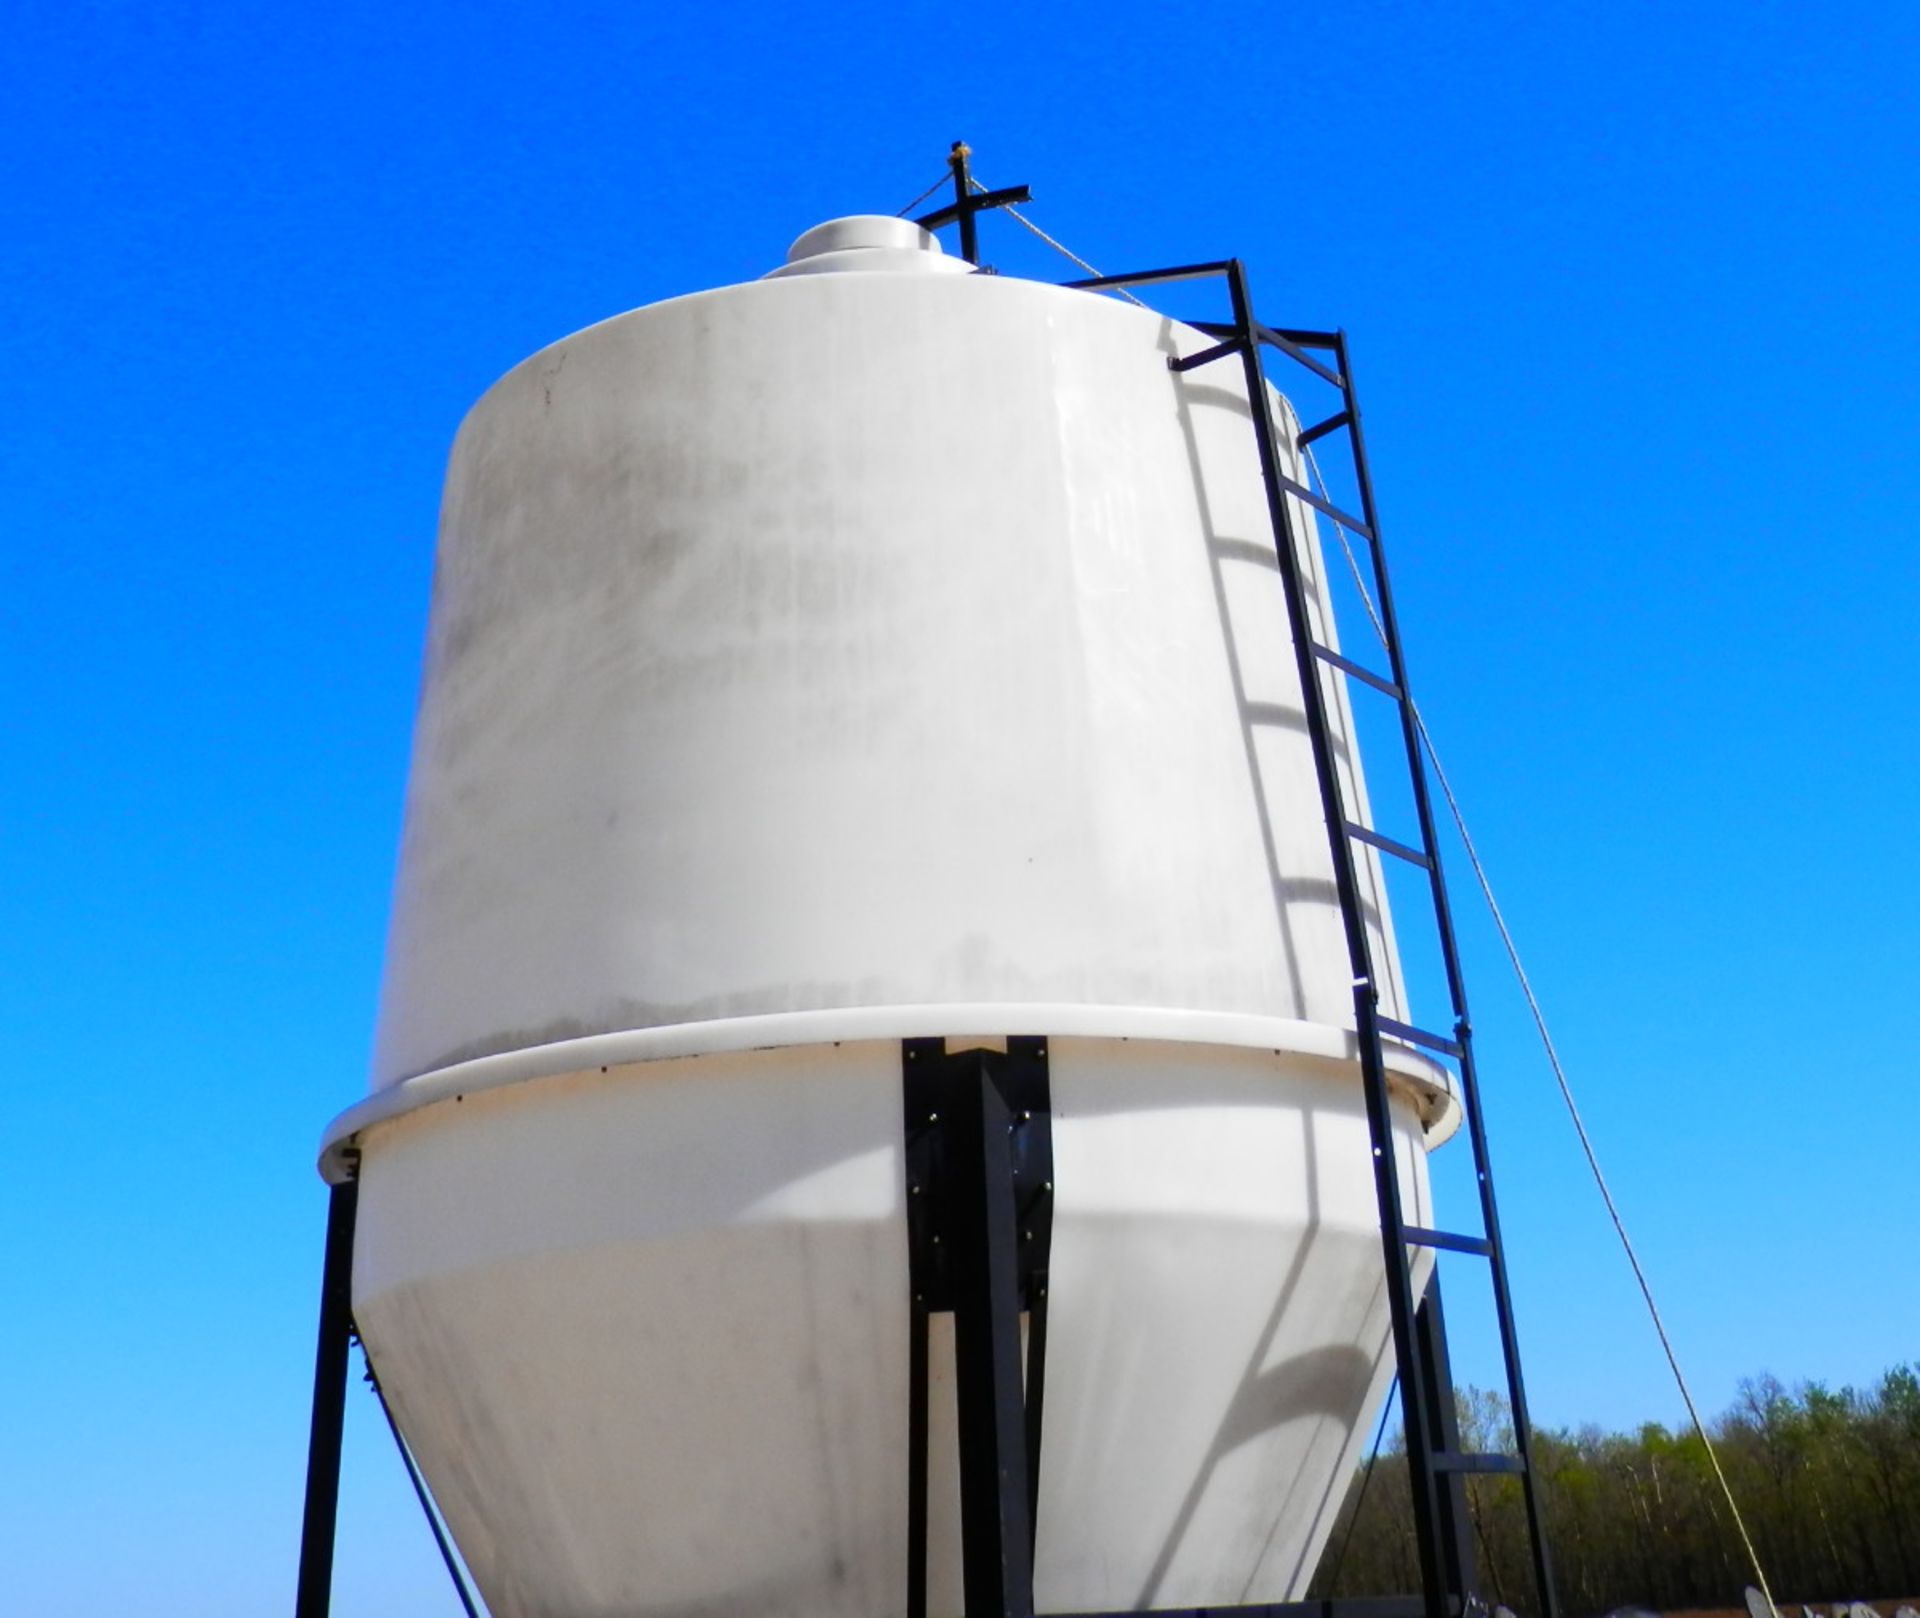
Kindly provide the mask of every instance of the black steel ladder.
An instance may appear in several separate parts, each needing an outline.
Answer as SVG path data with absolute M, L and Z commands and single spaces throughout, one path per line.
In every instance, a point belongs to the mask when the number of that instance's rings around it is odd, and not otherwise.
M 1533 1574 L 1543 1618 L 1558 1618 L 1473 1051 L 1467 997 L 1436 838 L 1417 713 L 1410 695 L 1384 556 L 1345 333 L 1272 329 L 1254 318 L 1244 265 L 1232 260 L 1067 283 L 1095 291 L 1216 278 L 1226 279 L 1232 302 L 1231 323 L 1195 323 L 1217 343 L 1167 363 L 1181 373 L 1238 355 L 1243 369 L 1279 570 L 1283 578 L 1301 695 L 1325 816 L 1353 983 L 1353 1007 L 1369 1128 L 1426 1614 L 1431 1618 L 1462 1612 L 1475 1593 L 1460 1477 L 1474 1473 L 1517 1473 L 1525 1498 Z M 1409 1224 L 1400 1199 L 1386 1064 L 1387 1040 L 1422 1048 L 1454 1062 L 1474 1160 L 1485 1235 L 1463 1235 Z M 1489 1263 L 1517 1455 L 1470 1453 L 1459 1448 L 1436 1284 L 1425 1305 L 1414 1294 L 1409 1251 L 1417 1246 L 1479 1255 Z M 1450 1033 L 1434 1032 L 1384 1015 L 1359 883 L 1356 841 L 1425 871 L 1453 1015 Z M 1402 843 L 1361 822 L 1349 806 L 1339 777 L 1322 663 L 1382 693 L 1396 705 L 1418 829 L 1418 843 Z M 1312 632 L 1300 555 L 1311 534 L 1296 534 L 1291 500 L 1303 501 L 1364 543 L 1388 666 L 1381 674 L 1319 642 Z M 1267 384 L 1265 355 L 1273 349 L 1338 391 L 1341 408 L 1296 436 L 1295 452 L 1336 434 L 1347 441 L 1361 510 L 1354 516 L 1288 473 Z

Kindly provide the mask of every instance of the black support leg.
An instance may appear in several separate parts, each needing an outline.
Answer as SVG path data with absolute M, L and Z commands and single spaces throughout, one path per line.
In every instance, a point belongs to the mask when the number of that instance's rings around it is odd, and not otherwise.
M 927 1618 L 928 1517 L 929 1369 L 929 1312 L 923 1300 L 916 1298 L 910 1305 L 910 1336 L 908 1459 L 908 1579 L 907 1618 Z
M 964 1081 L 951 1086 L 955 1225 L 974 1239 L 956 1241 L 953 1259 L 965 1605 L 967 1618 L 1034 1618 L 1020 1324 L 1019 1233 L 1016 1223 L 1011 1136 L 1013 1119 L 985 1052 Z
M 352 1332 L 351 1277 L 358 1183 L 352 1178 L 331 1188 L 322 1283 L 303 1526 L 295 1618 L 327 1618 L 330 1605 L 345 1404 Z
M 1426 1392 L 1431 1446 L 1439 1452 L 1458 1453 L 1461 1446 L 1437 1263 L 1416 1316 L 1416 1340 Z M 1456 1473 L 1439 1478 L 1436 1489 L 1437 1529 L 1450 1595 L 1461 1599 L 1480 1590 L 1465 1478 Z

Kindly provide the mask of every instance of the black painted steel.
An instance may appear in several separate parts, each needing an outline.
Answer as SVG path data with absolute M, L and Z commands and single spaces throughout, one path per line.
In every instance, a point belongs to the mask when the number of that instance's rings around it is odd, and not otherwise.
M 1446 1232 L 1409 1225 L 1405 1231 L 1406 1239 L 1413 1245 L 1456 1251 L 1486 1257 L 1491 1255 L 1491 1245 L 1484 1238 Z
M 960 232 L 962 255 L 969 263 L 978 264 L 977 224 L 968 159 L 968 149 L 962 141 L 953 143 L 950 160 L 956 194 L 954 208 Z
M 1228 339 L 1187 356 L 1171 356 L 1168 361 L 1169 370 L 1176 373 L 1183 373 L 1198 369 L 1230 355 L 1241 352 L 1243 345 L 1238 339 Z
M 908 1432 L 908 1567 L 907 1618 L 927 1618 L 929 1409 L 928 1398 L 930 1316 L 936 1296 L 943 1311 L 951 1307 L 945 1277 L 943 1228 L 946 1222 L 939 1209 L 943 1172 L 939 1108 L 944 1100 L 945 1043 L 941 1038 L 908 1040 L 903 1043 L 903 1122 L 909 1253 L 910 1339 Z
M 1047 1270 L 1036 1271 L 1034 1295 L 1028 1311 L 1028 1328 L 1024 1386 L 1024 1423 L 1028 1488 L 1028 1522 L 1030 1544 L 1036 1548 L 1039 1542 L 1038 1512 L 1045 1387 L 1048 1305 L 1047 1296 Z
M 1524 1475 L 1528 1469 L 1525 1462 L 1518 1457 L 1494 1452 L 1464 1452 L 1435 1450 L 1430 1458 L 1433 1469 L 1440 1473 Z
M 1277 559 L 1284 583 L 1292 646 L 1318 783 L 1353 982 L 1353 1005 L 1365 1104 L 1373 1146 L 1372 1159 L 1396 1359 L 1402 1370 L 1402 1399 L 1419 1564 L 1428 1618 L 1446 1618 L 1446 1575 L 1439 1546 L 1435 1476 L 1427 1460 L 1430 1447 L 1426 1390 L 1420 1373 L 1414 1318 L 1417 1303 L 1405 1255 L 1405 1224 L 1393 1146 L 1394 1130 L 1374 966 L 1354 851 L 1344 829 L 1347 820 L 1330 717 L 1316 660 L 1301 557 L 1304 535 L 1297 534 L 1286 496 L 1293 481 L 1282 472 L 1270 393 L 1258 349 L 1249 341 L 1242 361 Z M 1244 267 L 1234 260 L 1227 271 L 1235 327 L 1249 340 L 1256 329 Z
M 909 1424 L 908 1441 L 908 1618 L 927 1618 L 928 1451 L 928 1353 L 929 1311 L 917 1295 L 910 1304 Z
M 1030 187 L 1024 185 L 970 192 L 967 207 L 951 204 L 915 219 L 915 223 L 925 229 L 937 229 L 965 218 L 976 219 L 979 213 L 1031 201 Z M 977 224 L 975 247 L 977 252 Z
M 1316 644 L 1312 650 L 1317 658 L 1359 680 L 1393 699 L 1398 700 L 1401 694 L 1399 688 L 1388 679 L 1323 645 Z
M 1352 417 L 1343 410 L 1296 435 L 1295 444 L 1296 449 L 1304 449 L 1323 438 L 1348 426 Z
M 1470 1018 L 1436 836 L 1417 711 L 1412 701 L 1387 573 L 1350 356 L 1344 333 L 1265 327 L 1254 318 L 1244 268 L 1236 261 L 1064 283 L 1087 290 L 1111 290 L 1219 274 L 1229 283 L 1233 321 L 1191 323 L 1220 342 L 1190 359 L 1204 364 L 1238 351 L 1242 358 L 1275 547 L 1286 589 L 1289 620 L 1354 982 L 1355 1025 L 1367 1108 L 1396 1358 L 1400 1371 L 1425 1614 L 1430 1618 L 1461 1609 L 1473 1581 L 1457 1546 L 1456 1474 L 1465 1470 L 1519 1473 L 1526 1500 L 1533 1571 L 1544 1618 L 1557 1618 L 1558 1609 L 1532 1457 L 1531 1436 L 1471 1038 Z M 1458 1236 L 1407 1224 L 1400 1204 L 1383 1038 L 1410 1043 L 1454 1060 L 1475 1164 L 1485 1237 Z M 1489 1261 L 1518 1455 L 1477 1457 L 1459 1452 L 1437 1295 L 1430 1325 L 1412 1296 L 1408 1244 L 1474 1253 Z M 1452 1038 L 1381 1014 L 1350 837 L 1425 868 L 1454 1020 Z M 1418 827 L 1416 843 L 1401 843 L 1352 820 L 1346 810 L 1316 662 L 1339 668 L 1395 700 Z M 1385 679 L 1311 640 L 1300 551 L 1312 536 L 1296 532 L 1288 497 L 1304 502 L 1368 542 L 1377 608 L 1390 667 Z M 1340 392 L 1340 408 L 1293 440 L 1298 449 L 1345 431 L 1360 501 L 1357 518 L 1287 475 L 1280 464 L 1277 433 L 1261 356 L 1262 345 L 1277 349 Z M 1321 1605 L 1296 1603 L 1287 1608 L 1237 1610 L 1305 1615 Z M 1331 367 L 1307 351 L 1329 353 Z
M 1375 537 L 1370 524 L 1345 512 L 1317 493 L 1283 474 L 1276 474 L 1281 487 L 1294 496 L 1312 506 L 1352 533 L 1370 541 Z
M 1436 1452 L 1458 1451 L 1461 1443 L 1438 1268 L 1430 1277 L 1416 1320 L 1416 1338 L 1421 1354 L 1421 1371 L 1426 1380 L 1431 1443 Z M 1442 1476 L 1436 1489 L 1437 1527 L 1449 1591 L 1463 1595 L 1477 1591 L 1480 1585 L 1469 1506 L 1462 1477 L 1455 1475 Z
M 1319 337 L 1324 334 L 1284 332 L 1252 321 L 1249 334 L 1251 340 L 1267 343 L 1285 353 L 1318 377 L 1336 387 L 1343 386 L 1341 374 L 1323 365 L 1303 350 L 1309 347 L 1331 348 L 1331 342 L 1299 342 L 1300 337 Z M 1239 324 L 1196 321 L 1189 323 L 1207 334 L 1222 337 L 1239 334 Z
M 1381 1017 L 1376 1020 L 1380 1032 L 1450 1057 L 1460 1058 L 1463 1047 L 1459 1041 L 1398 1020 Z
M 908 1204 L 910 1311 L 908 1618 L 923 1618 L 927 1608 L 928 1328 L 932 1313 L 953 1312 L 962 1518 L 962 1564 L 967 1618 L 1033 1618 L 1032 1555 L 1045 1379 L 1047 1270 L 1053 1207 L 1051 1111 L 1045 1038 L 1015 1035 L 1004 1053 L 979 1049 L 948 1053 L 943 1039 L 915 1039 L 903 1043 L 903 1106 Z M 1029 1322 L 1023 1366 L 1020 1323 L 1023 1311 Z
M 1019 1237 L 1013 1198 L 1012 1115 L 986 1051 L 965 1056 L 948 1093 L 953 1153 L 952 1204 L 957 1228 L 972 1232 L 972 1239 L 955 1241 L 951 1265 L 954 1288 L 956 1383 L 959 1425 L 964 1590 L 966 1618 L 1034 1618 L 1019 1314 Z
M 1165 284 L 1220 277 L 1229 268 L 1226 260 L 1201 263 L 1143 272 L 1085 278 L 1061 283 L 1065 288 L 1083 290 L 1106 290 Z M 1210 330 L 1204 323 L 1194 323 L 1203 331 Z
M 1030 1544 L 1037 1544 L 1037 1521 L 1045 1388 L 1048 1307 L 1047 1292 L 1054 1201 L 1051 1099 L 1046 1038 L 1014 1035 L 1008 1038 L 1002 1089 L 1015 1115 L 1011 1135 L 1016 1221 L 1019 1234 L 1020 1299 L 1028 1321 L 1024 1384 L 1024 1422 L 1028 1484 L 1028 1520 Z
M 350 1178 L 331 1188 L 323 1264 L 300 1559 L 297 1579 L 295 1618 L 327 1618 L 330 1606 L 349 1356 L 353 1332 L 351 1312 L 351 1275 L 358 1192 L 357 1180 Z
M 1259 340 L 1279 349 L 1321 379 L 1337 387 L 1344 387 L 1342 372 L 1328 368 L 1312 357 L 1291 335 L 1265 326 L 1255 325 L 1254 331 Z
M 1344 342 L 1344 333 L 1303 329 L 1275 328 L 1279 335 L 1298 347 L 1310 349 L 1339 350 Z
M 1424 869 L 1431 869 L 1432 859 L 1425 853 L 1362 824 L 1348 821 L 1345 828 L 1348 835 L 1366 844 Z
M 1484 1231 L 1490 1247 L 1489 1265 L 1517 1454 L 1524 1472 L 1523 1492 L 1529 1525 L 1529 1549 L 1537 1592 L 1545 1618 L 1557 1618 L 1558 1608 L 1537 1474 L 1533 1465 L 1531 1428 L 1498 1216 L 1490 1154 L 1471 1039 L 1471 1022 L 1462 966 L 1435 834 L 1436 827 L 1424 764 L 1424 744 L 1407 677 L 1384 549 L 1379 539 L 1376 506 L 1351 361 L 1344 333 L 1335 333 L 1334 346 L 1351 423 L 1348 436 L 1363 515 L 1374 537 L 1370 550 L 1376 602 L 1393 678 L 1404 694 L 1399 706 L 1403 744 L 1422 845 L 1436 852 L 1428 886 L 1457 1030 L 1460 1091 L 1474 1157 Z

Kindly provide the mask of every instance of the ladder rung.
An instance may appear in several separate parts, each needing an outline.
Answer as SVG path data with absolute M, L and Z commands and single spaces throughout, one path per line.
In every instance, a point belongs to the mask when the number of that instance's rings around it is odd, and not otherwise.
M 1343 410 L 1299 434 L 1295 441 L 1296 448 L 1303 449 L 1331 433 L 1337 431 L 1349 424 L 1352 418 L 1350 412 Z
M 1350 837 L 1430 871 L 1434 865 L 1431 857 L 1420 850 L 1385 836 L 1374 830 L 1354 822 L 1345 822 L 1345 830 Z
M 1462 1048 L 1458 1042 L 1402 1022 L 1384 1017 L 1375 1017 L 1376 1026 L 1382 1033 L 1396 1037 L 1407 1042 L 1457 1058 L 1461 1055 Z
M 1172 372 L 1182 373 L 1198 368 L 1228 355 L 1240 352 L 1243 344 L 1234 336 L 1190 355 L 1170 357 L 1167 365 Z
M 1372 529 L 1358 519 L 1351 516 L 1307 488 L 1282 474 L 1278 474 L 1278 480 L 1287 490 L 1322 512 L 1343 527 L 1371 542 L 1375 537 Z
M 1401 689 L 1390 680 L 1326 647 L 1316 643 L 1311 647 L 1316 657 L 1371 686 L 1397 701 L 1401 699 Z
M 1324 365 L 1293 340 L 1290 335 L 1255 323 L 1254 329 L 1259 339 L 1276 347 L 1309 370 L 1336 387 L 1345 390 L 1345 380 L 1338 372 Z
M 1281 328 L 1280 334 L 1301 347 L 1337 351 L 1340 345 L 1340 334 L 1313 330 Z
M 1445 1473 L 1476 1473 L 1525 1475 L 1527 1465 L 1517 1457 L 1494 1453 L 1435 1451 L 1429 1456 L 1433 1471 Z
M 1449 1250 L 1489 1257 L 1492 1253 L 1492 1245 L 1486 1238 L 1450 1233 L 1417 1226 L 1403 1226 L 1403 1238 L 1410 1244 L 1432 1248 Z

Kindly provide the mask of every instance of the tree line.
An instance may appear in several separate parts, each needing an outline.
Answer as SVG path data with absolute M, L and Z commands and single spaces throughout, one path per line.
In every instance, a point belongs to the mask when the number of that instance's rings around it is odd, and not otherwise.
M 1778 1604 L 1920 1596 L 1920 1364 L 1894 1367 L 1869 1389 L 1786 1388 L 1769 1376 L 1742 1384 L 1736 1404 L 1711 1426 L 1714 1446 Z M 1737 1607 L 1754 1574 L 1699 1435 L 1648 1423 L 1634 1433 L 1535 1429 L 1533 1455 L 1544 1485 L 1542 1506 L 1561 1608 L 1571 1618 L 1631 1605 L 1657 1610 Z M 1420 1589 L 1404 1450 L 1397 1440 L 1356 1475 L 1310 1592 L 1315 1597 L 1405 1593 Z M 1524 1614 L 1538 1613 L 1519 1478 L 1477 1474 L 1463 1480 L 1483 1594 Z M 1470 1388 L 1456 1395 L 1464 1450 L 1512 1450 L 1512 1427 L 1504 1398 Z

